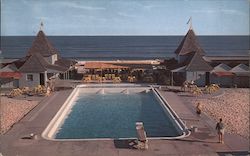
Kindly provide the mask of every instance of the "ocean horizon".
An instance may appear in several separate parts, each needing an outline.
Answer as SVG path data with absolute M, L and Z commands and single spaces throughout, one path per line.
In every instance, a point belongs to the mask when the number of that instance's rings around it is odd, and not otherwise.
M 174 53 L 184 36 L 117 36 L 114 35 L 110 36 L 48 36 L 48 38 L 54 47 L 60 52 L 61 56 L 67 58 L 71 58 L 81 60 L 136 60 L 159 59 L 165 59 L 170 58 L 175 56 L 175 53 Z M 249 44 L 249 36 L 197 36 L 199 43 L 206 53 L 207 56 L 248 56 Z M 20 58 L 25 56 L 28 50 L 31 46 L 35 36 L 1 36 L 1 42 L 2 58 Z

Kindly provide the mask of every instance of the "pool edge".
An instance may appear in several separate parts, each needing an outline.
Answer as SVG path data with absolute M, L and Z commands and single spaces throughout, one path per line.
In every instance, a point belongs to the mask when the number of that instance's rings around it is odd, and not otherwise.
M 56 114 L 49 123 L 41 135 L 44 139 L 52 141 L 83 141 L 110 140 L 119 140 L 138 139 L 133 137 L 129 138 L 96 138 L 90 139 L 92 138 L 82 139 L 58 139 L 54 138 L 55 133 L 60 125 L 63 124 L 62 120 L 63 120 L 62 116 L 68 114 L 70 110 L 69 107 L 71 107 L 74 105 L 70 104 L 67 103 L 71 102 L 74 98 L 74 97 L 78 95 L 79 89 L 79 88 L 86 87 L 89 85 L 77 85 L 66 100 Z M 175 137 L 147 137 L 147 139 L 152 140 L 162 139 L 163 140 L 171 140 L 180 139 L 186 137 L 188 137 L 191 133 L 187 128 L 186 126 L 170 106 L 167 101 L 167 100 L 154 88 L 158 86 L 156 85 L 152 86 L 147 86 L 152 89 L 154 93 L 161 102 L 161 105 L 166 108 L 163 108 L 170 112 L 171 117 L 175 117 L 172 119 L 177 119 L 179 123 L 176 123 L 182 131 L 182 134 Z

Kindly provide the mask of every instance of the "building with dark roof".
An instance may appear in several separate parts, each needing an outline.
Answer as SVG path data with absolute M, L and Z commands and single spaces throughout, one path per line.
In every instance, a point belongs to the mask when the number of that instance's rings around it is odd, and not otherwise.
M 213 70 L 213 68 L 208 62 L 204 60 L 205 52 L 200 45 L 196 36 L 191 26 L 187 33 L 182 40 L 180 44 L 175 51 L 176 56 L 178 63 L 175 68 L 171 70 L 172 74 L 172 83 L 174 80 L 177 84 L 181 84 L 185 81 L 194 81 L 196 85 L 203 86 L 210 83 L 210 81 L 209 76 L 210 76 L 209 72 Z
M 70 71 L 75 63 L 75 61 L 73 61 L 61 58 L 59 53 L 57 49 L 53 46 L 46 36 L 42 30 L 40 30 L 34 40 L 31 47 L 28 51 L 25 57 L 24 57 L 9 64 L 10 65 L 15 67 L 17 72 L 21 73 L 21 77 L 19 77 L 19 83 L 15 87 L 34 87 L 38 85 L 42 85 L 46 86 L 49 78 L 55 77 L 53 78 L 59 77 L 59 75 L 63 75 L 62 77 L 65 79 L 69 79 L 69 75 Z
M 190 28 L 175 51 L 177 62 L 174 66 L 173 64 L 170 69 L 172 77 L 171 83 L 177 85 L 181 85 L 185 81 L 190 81 L 188 82 L 194 81 L 195 84 L 199 86 L 204 86 L 209 84 L 214 83 L 218 84 L 223 87 L 231 87 L 235 85 L 239 87 L 249 87 L 249 79 L 250 75 L 248 63 L 250 58 L 228 57 L 214 57 L 206 56 L 205 52 L 200 45 L 193 29 L 190 26 Z

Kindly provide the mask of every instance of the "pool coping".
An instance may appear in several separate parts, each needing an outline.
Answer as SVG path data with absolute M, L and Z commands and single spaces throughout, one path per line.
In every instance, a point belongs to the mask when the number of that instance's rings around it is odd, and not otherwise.
M 92 141 L 101 140 L 121 140 L 138 139 L 134 137 L 128 138 L 96 138 L 76 139 L 58 139 L 54 138 L 54 136 L 59 127 L 63 124 L 62 120 L 65 120 L 65 116 L 71 111 L 69 108 L 73 106 L 67 103 L 72 102 L 79 91 L 79 88 L 83 88 L 91 86 L 95 88 L 106 87 L 110 85 L 111 84 L 91 85 L 82 84 L 77 86 L 76 86 L 69 96 L 60 108 L 56 114 L 49 123 L 44 130 L 41 135 L 44 139 L 51 141 L 89 141 L 94 140 Z M 146 87 L 151 88 L 154 93 L 154 94 L 160 102 L 161 107 L 163 107 L 164 111 L 168 111 L 169 115 L 173 118 L 170 120 L 173 120 L 180 130 L 181 130 L 182 134 L 174 137 L 147 137 L 148 140 L 160 140 L 158 139 L 165 140 L 170 140 L 181 139 L 187 137 L 191 134 L 191 130 L 190 132 L 187 127 L 178 116 L 168 103 L 166 99 L 155 89 L 159 85 L 143 85 L 138 84 L 134 85 L 129 85 L 129 87 Z M 115 85 L 121 87 L 126 87 L 127 84 L 123 84 L 119 85 Z

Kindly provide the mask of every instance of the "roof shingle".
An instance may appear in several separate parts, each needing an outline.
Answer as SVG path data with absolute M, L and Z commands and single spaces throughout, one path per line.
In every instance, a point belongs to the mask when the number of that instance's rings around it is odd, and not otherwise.
M 213 70 L 213 66 L 212 68 L 203 58 L 200 53 L 196 52 L 195 51 L 194 55 L 189 63 L 186 68 L 187 71 L 204 71 L 208 72 L 212 70 Z
M 31 48 L 28 51 L 27 56 L 28 56 L 32 55 L 36 53 L 40 53 L 43 57 L 47 57 L 55 54 L 59 54 L 58 53 L 57 49 L 53 47 L 49 40 L 47 38 L 43 31 L 40 30 L 37 35 L 35 39 L 32 44 Z
M 194 51 L 200 53 L 202 56 L 206 54 L 205 53 L 203 49 L 201 47 L 193 30 L 191 29 L 189 29 L 189 30 L 185 36 L 182 40 L 180 44 L 176 50 L 175 53 L 178 55 L 184 55 L 194 52 Z
M 25 73 L 38 73 L 47 71 L 47 69 L 50 69 L 64 72 L 65 71 L 69 68 L 65 68 L 60 66 L 53 65 L 47 62 L 41 54 L 37 53 L 36 53 L 32 55 L 26 60 L 26 61 L 23 65 L 23 66 L 19 68 L 19 71 Z

